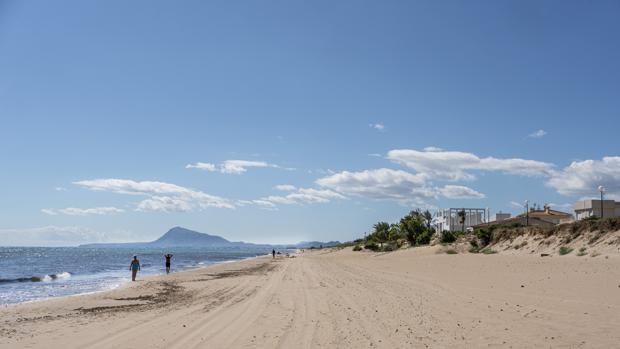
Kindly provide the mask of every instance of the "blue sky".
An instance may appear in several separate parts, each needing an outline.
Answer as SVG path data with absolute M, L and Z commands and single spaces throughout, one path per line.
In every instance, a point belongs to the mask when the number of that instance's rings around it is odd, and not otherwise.
M 562 210 L 579 198 L 595 196 L 598 184 L 606 185 L 609 197 L 620 197 L 620 4 L 616 1 L 587 3 L 580 1 L 415 1 L 257 1 L 253 2 L 211 1 L 164 2 L 160 1 L 4 1 L 0 1 L 0 232 L 0 244 L 61 245 L 95 241 L 149 241 L 176 224 L 235 240 L 259 242 L 291 242 L 310 239 L 347 240 L 360 236 L 379 220 L 395 221 L 413 207 L 489 207 L 491 211 L 520 212 L 514 202 L 552 203 Z

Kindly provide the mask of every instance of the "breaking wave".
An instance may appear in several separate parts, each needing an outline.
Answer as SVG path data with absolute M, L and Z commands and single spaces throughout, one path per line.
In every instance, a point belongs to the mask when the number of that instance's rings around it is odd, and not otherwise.
M 21 277 L 12 279 L 0 279 L 0 284 L 6 283 L 29 282 L 47 282 L 56 280 L 61 279 L 65 279 L 71 277 L 71 275 L 68 271 L 55 274 L 50 274 L 42 276 Z

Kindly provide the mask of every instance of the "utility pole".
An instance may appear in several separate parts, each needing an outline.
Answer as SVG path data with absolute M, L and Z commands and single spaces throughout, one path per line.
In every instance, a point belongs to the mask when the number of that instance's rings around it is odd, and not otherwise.
M 598 189 L 600 193 L 600 206 L 601 212 L 600 217 L 602 220 L 603 216 L 603 200 L 605 189 L 603 186 L 599 186 Z
M 527 200 L 525 200 L 526 217 L 526 226 L 529 226 L 529 201 Z

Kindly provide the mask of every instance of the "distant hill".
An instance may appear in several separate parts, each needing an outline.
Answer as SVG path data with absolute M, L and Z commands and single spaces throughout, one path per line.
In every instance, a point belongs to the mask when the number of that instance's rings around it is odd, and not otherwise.
M 227 246 L 232 244 L 231 242 L 219 236 L 202 233 L 179 227 L 175 227 L 171 229 L 158 239 L 148 244 L 153 247 L 191 246 Z
M 204 247 L 227 248 L 254 247 L 252 248 L 284 248 L 288 247 L 299 248 L 308 248 L 313 247 L 317 248 L 321 246 L 326 247 L 334 246 L 341 243 L 337 241 L 323 242 L 316 241 L 302 242 L 291 246 L 287 245 L 254 244 L 243 242 L 232 242 L 220 236 L 207 234 L 194 231 L 181 227 L 174 227 L 167 232 L 155 241 L 147 242 L 123 243 L 98 243 L 81 245 L 78 247 L 89 248 L 159 248 L 182 247 L 193 247 L 197 248 Z
M 310 247 L 318 248 L 322 246 L 323 247 L 331 247 L 339 245 L 341 243 L 338 241 L 331 241 L 327 242 L 313 241 L 304 241 L 296 244 L 295 245 L 296 248 L 312 248 Z

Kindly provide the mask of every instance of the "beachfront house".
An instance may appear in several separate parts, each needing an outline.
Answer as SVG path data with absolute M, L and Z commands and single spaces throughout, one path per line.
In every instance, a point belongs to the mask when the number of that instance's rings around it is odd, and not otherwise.
M 496 225 L 502 225 L 507 226 L 511 225 L 534 226 L 551 227 L 560 224 L 572 222 L 574 219 L 572 214 L 551 209 L 550 205 L 545 205 L 542 209 L 538 209 L 532 206 L 527 213 L 523 213 L 511 218 L 499 217 L 494 221 L 478 225 L 474 228 L 481 228 L 485 226 Z
M 574 208 L 576 220 L 580 220 L 586 218 L 595 216 L 596 217 L 601 217 L 601 211 L 602 213 L 602 217 L 620 217 L 620 203 L 613 200 L 603 200 L 601 205 L 601 200 L 582 200 L 578 201 L 574 204 Z
M 467 229 L 486 222 L 487 221 L 486 216 L 487 210 L 482 208 L 450 208 L 446 209 L 440 209 L 435 212 L 432 223 L 438 232 L 447 231 L 462 231 L 464 227 L 466 231 Z
M 556 225 L 566 223 L 570 223 L 574 221 L 574 218 L 572 214 L 556 210 L 551 209 L 549 205 L 545 205 L 542 210 L 540 209 L 530 208 L 528 215 L 524 213 L 516 217 L 535 218 Z

